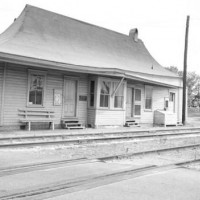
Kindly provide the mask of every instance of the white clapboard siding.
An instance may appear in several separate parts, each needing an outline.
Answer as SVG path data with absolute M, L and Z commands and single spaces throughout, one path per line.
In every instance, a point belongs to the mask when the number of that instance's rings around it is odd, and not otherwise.
M 0 104 L 1 106 L 2 95 L 1 97 L 2 93 L 3 81 L 3 71 L 4 73 L 3 63 L 0 63 Z
M 162 109 L 163 111 L 164 107 L 164 103 L 165 97 L 168 97 L 169 99 L 169 90 L 168 88 L 160 87 L 153 87 L 153 110 Z
M 34 69 L 43 71 L 47 71 L 45 70 L 28 67 L 23 66 L 19 66 L 12 64 L 7 64 L 6 81 L 5 93 L 4 114 L 4 125 L 19 125 L 18 109 L 22 108 L 26 108 L 27 104 L 28 69 Z M 44 108 L 40 109 L 47 109 L 55 111 L 55 124 L 60 124 L 62 116 L 62 105 L 58 106 L 54 105 L 54 89 L 60 89 L 63 93 L 64 81 L 64 76 L 79 76 L 79 88 L 78 90 L 82 96 L 83 95 L 87 96 L 88 86 L 88 81 L 87 76 L 79 74 L 75 74 L 64 72 L 53 70 L 48 70 L 47 73 L 46 86 L 45 97 Z M 82 123 L 86 124 L 87 118 L 87 101 L 82 102 L 78 102 L 78 117 Z
M 182 122 L 182 101 L 183 97 L 182 99 L 183 91 L 183 89 L 182 88 L 178 88 L 177 91 L 178 96 L 177 101 L 177 106 L 178 118 L 178 122 Z M 186 115 L 187 117 L 187 113 L 186 111 Z M 186 102 L 187 104 L 187 101 Z
M 112 125 L 116 125 L 123 126 L 125 123 L 124 117 L 125 115 L 125 111 L 123 110 L 108 110 L 98 109 L 100 110 L 96 110 L 96 126 L 101 126 Z
M 23 68 L 15 67 L 15 66 L 11 64 L 7 64 L 6 75 L 5 87 L 4 106 L 4 125 L 17 125 L 19 120 L 18 111 L 19 108 L 23 108 L 26 107 L 27 96 L 27 92 L 28 78 L 26 68 L 22 67 Z
M 3 73 L 4 69 L 3 71 L 4 67 L 3 69 L 3 63 L 0 62 L 0 126 L 2 122 L 1 123 L 1 118 L 3 110 L 1 110 L 2 108 L 2 96 L 3 82 Z
M 94 128 L 95 126 L 95 116 L 96 110 L 94 109 L 90 109 L 89 107 L 87 114 L 87 124 L 90 126 Z
M 48 71 L 46 79 L 46 86 L 45 101 L 44 105 L 45 109 L 53 110 L 55 113 L 55 118 L 54 116 L 55 122 L 55 124 L 59 124 L 62 116 L 62 105 L 54 105 L 54 99 L 53 94 L 54 96 L 54 91 L 55 89 L 60 90 L 63 92 L 63 83 L 64 79 L 63 74 L 59 72 L 53 73 L 51 72 L 53 71 Z
M 80 122 L 85 125 L 87 124 L 87 100 L 85 101 L 80 101 L 78 98 L 78 117 Z M 81 76 L 79 80 L 79 87 L 78 89 L 79 93 L 79 97 L 80 95 L 82 96 L 86 96 L 87 99 L 88 95 L 88 77 L 86 76 Z
M 150 123 L 152 124 L 153 122 L 154 110 L 161 109 L 161 110 L 164 109 L 164 99 L 165 97 L 169 97 L 169 89 L 164 87 L 158 87 L 154 86 L 153 89 L 153 96 L 152 109 L 151 111 L 147 110 L 145 110 L 145 90 L 143 87 L 142 94 L 143 104 L 142 108 L 141 117 L 141 123 Z

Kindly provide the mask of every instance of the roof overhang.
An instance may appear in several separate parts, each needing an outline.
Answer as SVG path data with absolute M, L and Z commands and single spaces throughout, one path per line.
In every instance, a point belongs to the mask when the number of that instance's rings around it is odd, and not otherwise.
M 106 68 L 86 66 L 74 65 L 75 64 L 62 63 L 51 61 L 34 58 L 16 55 L 4 53 L 0 52 L 0 61 L 22 65 L 28 66 L 37 67 L 48 69 L 52 69 L 57 70 L 74 72 L 92 74 L 106 76 L 123 77 L 127 79 L 133 80 L 141 82 L 148 84 L 163 86 L 173 88 L 182 87 L 182 79 L 178 77 L 174 77 L 162 76 L 155 75 L 142 73 L 136 73 L 120 69 L 114 68 Z M 170 79 L 169 80 L 169 84 L 168 81 L 163 83 L 163 78 Z M 170 80 L 175 80 L 175 85 L 174 82 Z

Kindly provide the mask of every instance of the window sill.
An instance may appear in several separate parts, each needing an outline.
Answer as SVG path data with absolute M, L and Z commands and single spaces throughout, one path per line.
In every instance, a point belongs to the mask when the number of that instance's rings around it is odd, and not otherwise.
M 110 110 L 109 107 L 100 107 L 96 109 L 105 110 Z
M 140 119 L 142 117 L 140 116 L 134 116 L 134 119 Z
M 153 110 L 151 109 L 144 109 L 144 112 L 153 112 Z
M 46 106 L 40 105 L 27 105 L 27 108 L 44 108 Z
M 97 108 L 97 110 L 101 110 L 112 111 L 125 111 L 125 109 L 121 109 L 113 108 L 112 109 L 108 108 Z

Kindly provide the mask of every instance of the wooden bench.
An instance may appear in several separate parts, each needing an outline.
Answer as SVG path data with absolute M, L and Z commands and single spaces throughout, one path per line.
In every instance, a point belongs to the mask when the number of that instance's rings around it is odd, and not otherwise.
M 53 131 L 54 129 L 54 121 L 53 117 L 55 116 L 54 111 L 39 109 L 41 110 L 31 109 L 18 109 L 18 115 L 22 117 L 19 121 L 22 123 L 25 123 L 28 127 L 28 131 L 32 130 L 31 129 L 31 123 L 34 122 L 45 122 L 49 123 L 49 127 L 51 127 Z

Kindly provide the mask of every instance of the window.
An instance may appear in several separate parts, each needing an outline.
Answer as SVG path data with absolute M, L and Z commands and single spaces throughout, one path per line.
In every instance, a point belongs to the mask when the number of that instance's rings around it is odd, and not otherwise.
M 170 92 L 170 94 L 169 101 L 174 102 L 175 98 L 175 93 Z
M 134 112 L 135 112 L 134 115 L 138 117 L 141 116 L 141 89 L 135 89 L 135 94 L 134 109 L 135 109 Z
M 100 107 L 104 107 L 108 108 L 109 107 L 110 91 L 110 87 L 111 83 L 106 81 L 101 81 L 100 84 Z
M 114 108 L 123 108 L 124 94 L 124 84 L 120 84 L 122 85 L 120 86 L 115 94 L 114 99 Z M 115 82 L 113 82 L 113 90 L 114 92 L 117 87 L 119 83 Z
M 150 110 L 152 109 L 152 100 L 153 88 L 151 87 L 146 86 L 145 89 L 145 109 Z
M 90 107 L 94 107 L 94 103 L 95 89 L 95 81 L 91 80 L 93 81 L 90 81 L 90 100 L 89 105 Z
M 141 105 L 135 105 L 135 114 L 136 116 L 140 116 L 141 114 Z
M 135 101 L 141 101 L 141 90 L 139 89 L 135 89 Z
M 28 105 L 31 106 L 31 105 L 36 106 L 41 106 L 43 105 L 44 97 L 45 82 L 46 76 L 44 73 L 34 72 L 35 71 L 30 71 L 29 76 L 29 88 L 28 101 Z

